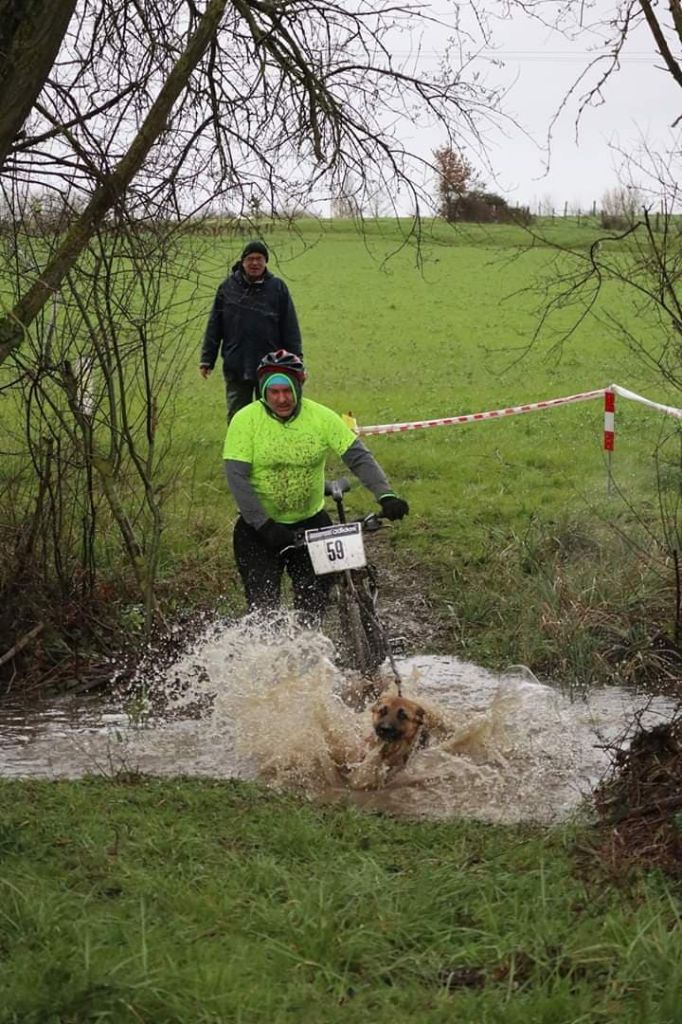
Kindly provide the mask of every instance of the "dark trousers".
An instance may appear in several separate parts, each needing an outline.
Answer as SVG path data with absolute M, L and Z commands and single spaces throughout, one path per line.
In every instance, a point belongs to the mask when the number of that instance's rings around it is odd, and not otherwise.
M 308 624 L 318 625 L 322 620 L 333 579 L 333 575 L 315 576 L 306 548 L 296 548 L 280 554 L 267 547 L 256 530 L 239 517 L 234 527 L 233 540 L 235 560 L 244 586 L 249 610 L 261 609 L 270 610 L 279 607 L 282 576 L 285 569 L 290 577 L 293 589 L 294 605 Z M 322 510 L 314 516 L 292 525 L 293 529 L 299 530 L 330 525 L 331 519 L 326 511 Z
M 257 385 L 255 381 L 230 381 L 225 379 L 227 407 L 227 418 L 228 424 L 237 411 L 249 404 L 257 397 Z

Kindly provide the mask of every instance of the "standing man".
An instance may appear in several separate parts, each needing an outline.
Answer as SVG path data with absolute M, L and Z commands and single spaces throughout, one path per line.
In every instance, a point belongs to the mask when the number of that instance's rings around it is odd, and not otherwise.
M 402 519 L 409 511 L 408 503 L 395 495 L 380 465 L 335 411 L 301 396 L 305 372 L 300 356 L 283 350 L 267 354 L 256 368 L 260 398 L 236 414 L 228 426 L 224 449 L 225 469 L 229 486 L 240 512 L 233 534 L 234 553 L 250 609 L 278 607 L 282 577 L 285 567 L 292 581 L 295 607 L 312 623 L 321 621 L 331 580 L 329 576 L 316 576 L 305 548 L 292 548 L 298 531 L 328 525 L 332 522 L 324 507 L 325 462 L 328 452 L 335 453 L 374 495 L 388 520 Z
M 245 245 L 238 262 L 233 265 L 231 273 L 218 288 L 209 319 L 201 351 L 199 368 L 202 376 L 207 379 L 221 353 L 226 388 L 228 424 L 237 411 L 252 401 L 257 392 L 256 371 L 260 360 L 269 352 L 282 348 L 301 355 L 301 336 L 294 304 L 285 283 L 266 269 L 270 253 L 262 241 L 254 240 Z

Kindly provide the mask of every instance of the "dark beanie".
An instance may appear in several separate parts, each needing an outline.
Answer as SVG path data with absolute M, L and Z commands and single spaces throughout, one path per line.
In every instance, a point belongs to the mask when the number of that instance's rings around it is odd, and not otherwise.
M 262 242 L 254 239 L 246 244 L 241 254 L 240 259 L 242 262 L 250 253 L 259 253 L 263 255 L 267 264 L 269 257 L 269 252 L 267 246 Z

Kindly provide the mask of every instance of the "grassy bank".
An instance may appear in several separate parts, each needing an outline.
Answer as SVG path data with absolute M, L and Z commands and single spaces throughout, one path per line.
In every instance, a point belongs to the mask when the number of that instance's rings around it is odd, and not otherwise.
M 655 876 L 634 878 L 617 886 L 605 885 L 597 866 L 577 853 L 573 828 L 545 832 L 472 823 L 414 824 L 337 809 L 328 810 L 238 784 L 140 779 L 70 783 L 3 783 L 0 787 L 0 987 L 2 1024 L 119 1024 L 329 1022 L 444 1021 L 567 1024 L 619 1021 L 635 1024 L 672 1024 L 680 1019 L 682 941 L 677 897 Z

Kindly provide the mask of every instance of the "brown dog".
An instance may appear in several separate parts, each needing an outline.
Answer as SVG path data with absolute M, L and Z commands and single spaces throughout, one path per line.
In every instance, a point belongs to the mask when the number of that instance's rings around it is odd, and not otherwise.
M 379 789 L 406 767 L 413 753 L 433 744 L 440 744 L 461 732 L 461 724 L 452 716 L 439 707 L 420 703 L 398 695 L 393 692 L 384 692 L 370 709 L 373 731 L 367 738 L 367 754 L 360 762 L 349 766 L 347 781 L 351 788 L 361 790 Z
M 413 750 L 426 745 L 428 738 L 425 726 L 425 710 L 420 704 L 402 696 L 389 696 L 384 694 L 376 702 L 371 709 L 375 741 L 379 746 L 379 756 L 384 765 L 391 768 L 399 768 L 404 766 Z

